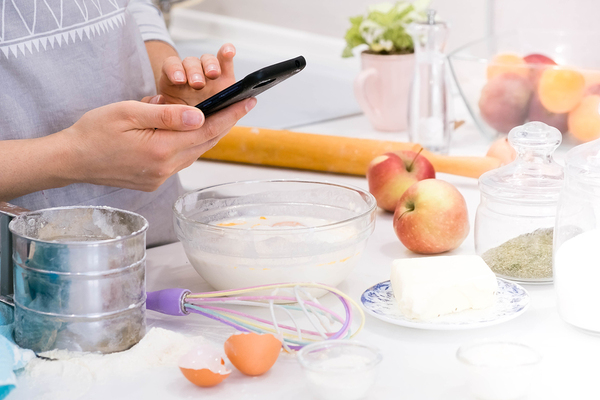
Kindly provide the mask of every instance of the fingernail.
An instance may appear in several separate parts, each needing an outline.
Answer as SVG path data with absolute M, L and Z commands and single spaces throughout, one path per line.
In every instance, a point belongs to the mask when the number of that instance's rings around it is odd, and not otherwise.
M 161 100 L 161 95 L 157 95 L 153 97 L 152 97 L 149 102 L 151 104 L 159 104 Z
M 248 112 L 254 108 L 257 103 L 257 99 L 255 98 L 250 98 L 246 103 L 245 109 L 247 113 Z
M 202 82 L 203 80 L 202 75 L 198 74 L 194 74 L 193 76 L 192 74 L 192 82 L 197 83 Z
M 176 71 L 173 76 L 174 81 L 179 82 L 184 82 L 185 80 L 185 76 L 183 72 L 181 71 Z
M 218 67 L 217 66 L 213 64 L 209 64 L 206 68 L 206 72 L 217 71 L 218 69 Z
M 229 46 L 224 49 L 224 53 L 232 53 L 234 52 L 234 48 Z
M 200 112 L 190 110 L 183 112 L 182 120 L 184 124 L 185 125 L 192 126 L 196 126 L 200 124 L 202 122 L 203 116 Z

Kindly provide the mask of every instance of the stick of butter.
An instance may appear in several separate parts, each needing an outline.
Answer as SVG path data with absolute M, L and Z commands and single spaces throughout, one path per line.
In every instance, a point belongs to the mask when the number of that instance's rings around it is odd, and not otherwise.
M 441 256 L 394 260 L 391 273 L 391 283 L 393 292 L 402 314 L 408 318 L 420 320 L 430 319 L 443 315 L 470 309 L 482 309 L 492 305 L 498 288 L 496 277 L 481 257 L 474 255 L 460 255 L 456 256 Z

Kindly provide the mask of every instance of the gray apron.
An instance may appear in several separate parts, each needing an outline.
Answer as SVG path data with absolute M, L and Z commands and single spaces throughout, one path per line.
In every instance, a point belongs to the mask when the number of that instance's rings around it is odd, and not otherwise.
M 0 139 L 22 139 L 42 137 L 62 130 L 72 125 L 87 111 L 107 104 L 125 100 L 139 100 L 143 97 L 155 94 L 154 78 L 143 40 L 135 20 L 127 8 L 128 0 L 52 0 L 42 1 L 4 0 L 4 17 L 3 36 L 0 40 Z M 104 205 L 138 212 L 149 220 L 150 226 L 147 237 L 148 247 L 175 241 L 171 207 L 182 190 L 177 176 L 173 176 L 153 193 L 88 184 L 73 184 L 66 187 L 40 191 L 11 200 L 11 203 L 33 210 L 68 205 Z

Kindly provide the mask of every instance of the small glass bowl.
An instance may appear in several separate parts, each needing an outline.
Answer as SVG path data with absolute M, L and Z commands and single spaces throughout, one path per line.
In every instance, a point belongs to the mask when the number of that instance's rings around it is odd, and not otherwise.
M 378 367 L 382 360 L 382 356 L 378 348 L 350 340 L 329 340 L 308 345 L 298 352 L 298 359 L 305 373 L 309 388 L 317 398 L 324 400 L 355 400 L 364 399 L 374 384 L 377 376 Z
M 533 376 L 542 357 L 537 351 L 526 345 L 514 342 L 493 341 L 471 344 L 460 347 L 456 355 L 457 359 L 466 367 L 468 378 L 468 384 L 473 395 L 480 400 L 513 400 L 525 398 L 529 391 Z

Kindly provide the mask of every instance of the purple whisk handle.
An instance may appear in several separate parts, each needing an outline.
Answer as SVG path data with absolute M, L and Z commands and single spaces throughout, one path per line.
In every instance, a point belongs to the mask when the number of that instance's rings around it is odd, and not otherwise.
M 190 313 L 185 309 L 184 302 L 186 296 L 192 292 L 188 289 L 174 288 L 172 289 L 168 289 L 157 291 L 147 293 L 146 306 L 147 309 L 159 312 L 164 314 L 178 316 L 184 316 Z

